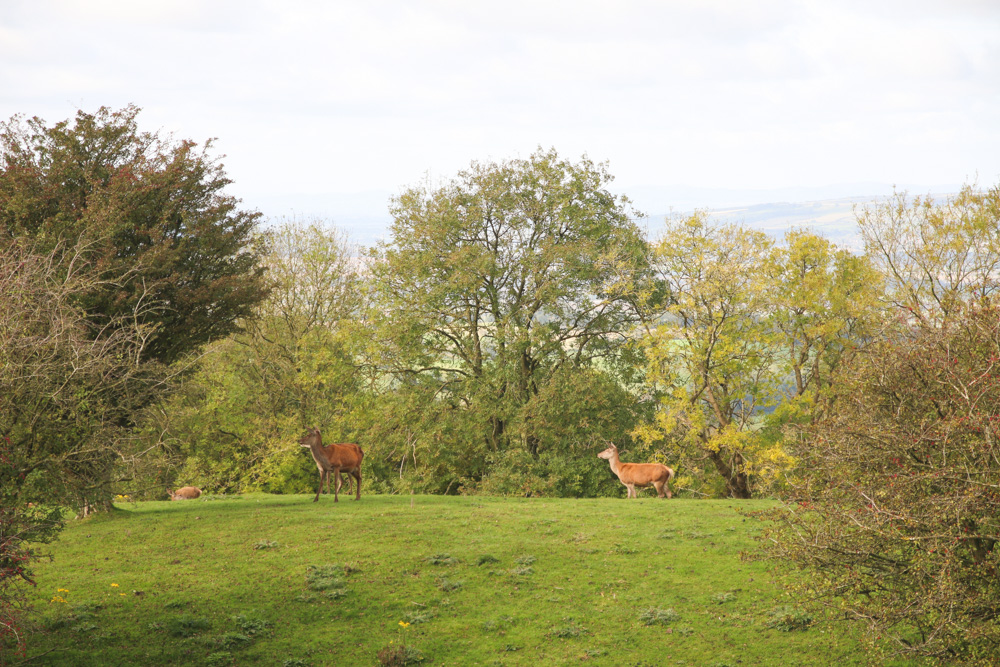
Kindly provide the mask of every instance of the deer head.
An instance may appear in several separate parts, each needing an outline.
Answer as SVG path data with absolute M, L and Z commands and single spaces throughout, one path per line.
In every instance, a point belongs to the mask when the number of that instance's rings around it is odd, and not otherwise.
M 617 456 L 618 450 L 616 446 L 612 443 L 608 442 L 608 447 L 597 455 L 600 459 L 609 460 Z
M 300 447 L 311 448 L 314 444 L 318 445 L 321 441 L 319 428 L 314 427 L 309 429 L 306 435 L 299 440 Z

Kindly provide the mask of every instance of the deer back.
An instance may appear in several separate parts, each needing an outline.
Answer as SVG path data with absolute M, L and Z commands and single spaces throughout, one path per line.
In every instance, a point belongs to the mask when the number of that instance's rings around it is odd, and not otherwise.
M 664 465 L 656 463 L 622 463 L 620 466 L 619 476 L 622 481 L 630 484 L 647 485 L 657 482 L 667 482 L 673 475 L 673 471 L 668 467 Z
M 354 469 L 360 467 L 364 454 L 360 447 L 353 443 L 335 443 L 324 446 L 324 450 L 331 467 L 335 467 L 345 469 Z
M 191 486 L 187 486 L 178 489 L 174 492 L 169 492 L 172 500 L 194 499 L 199 497 L 202 493 L 199 488 Z

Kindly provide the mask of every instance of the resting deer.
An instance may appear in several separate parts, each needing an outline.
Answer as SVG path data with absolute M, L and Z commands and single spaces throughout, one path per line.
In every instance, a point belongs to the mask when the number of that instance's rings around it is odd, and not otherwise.
M 357 483 L 355 500 L 360 499 L 361 474 L 360 469 L 364 453 L 358 445 L 350 443 L 331 444 L 323 447 L 319 428 L 310 428 L 306 436 L 298 440 L 301 447 L 309 448 L 320 474 L 320 482 L 314 502 L 318 501 L 325 480 L 329 492 L 330 473 L 333 473 L 335 480 L 335 502 L 339 502 L 339 491 L 343 482 L 340 472 L 346 472 L 355 479 Z
M 672 498 L 669 482 L 674 476 L 674 470 L 664 465 L 656 463 L 621 463 L 619 459 L 618 450 L 614 444 L 608 443 L 608 448 L 599 453 L 598 457 L 609 461 L 611 469 L 628 489 L 628 498 L 637 498 L 636 487 L 647 487 L 651 485 L 655 487 L 659 498 Z
M 199 497 L 202 492 L 199 488 L 191 486 L 187 486 L 179 489 L 175 492 L 167 489 L 167 493 L 171 496 L 171 500 L 178 500 L 195 499 Z

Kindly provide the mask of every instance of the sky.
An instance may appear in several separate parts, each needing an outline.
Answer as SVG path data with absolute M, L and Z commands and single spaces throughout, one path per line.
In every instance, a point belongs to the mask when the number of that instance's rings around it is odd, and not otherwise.
M 140 106 L 139 127 L 201 142 L 210 137 L 233 183 L 229 191 L 268 216 L 319 216 L 361 236 L 388 220 L 387 200 L 411 185 L 446 182 L 471 163 L 527 157 L 539 147 L 554 147 L 564 158 L 607 161 L 616 191 L 628 195 L 647 213 L 759 203 L 884 194 L 896 186 L 918 192 L 953 191 L 965 181 L 987 186 L 1000 183 L 1000 3 L 995 0 L 649 0 L 506 0 L 502 2 L 459 0 L 0 0 L 0 120 L 21 113 L 54 123 L 102 106 Z

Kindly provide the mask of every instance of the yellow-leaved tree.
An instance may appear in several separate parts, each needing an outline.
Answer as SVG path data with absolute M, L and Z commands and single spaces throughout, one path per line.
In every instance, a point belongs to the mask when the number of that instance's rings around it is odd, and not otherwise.
M 654 246 L 654 262 L 665 297 L 649 318 L 654 324 L 646 331 L 647 378 L 663 393 L 655 419 L 636 432 L 645 443 L 668 451 L 683 472 L 677 483 L 700 493 L 745 498 L 787 483 L 796 462 L 787 445 L 799 432 L 789 426 L 812 421 L 823 407 L 832 371 L 870 333 L 882 281 L 868 261 L 807 230 L 790 230 L 779 244 L 762 232 L 710 220 L 705 214 L 697 213 L 685 219 L 668 221 L 664 234 Z

